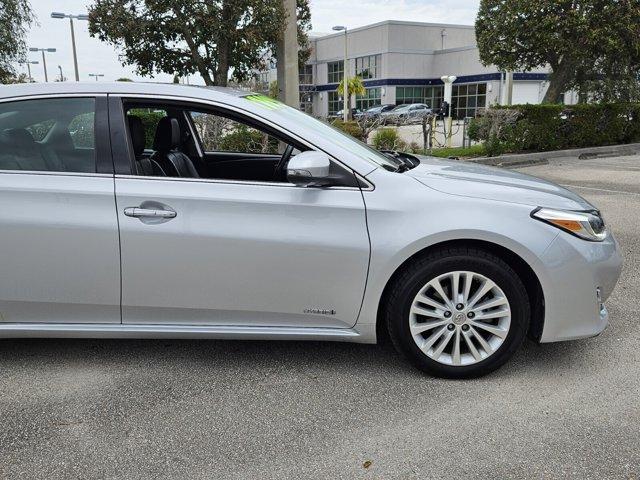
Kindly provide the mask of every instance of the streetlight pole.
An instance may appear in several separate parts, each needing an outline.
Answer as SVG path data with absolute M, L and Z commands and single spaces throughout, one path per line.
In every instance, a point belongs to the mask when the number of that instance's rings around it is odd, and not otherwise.
M 45 82 L 48 82 L 48 76 L 46 62 L 45 52 L 52 53 L 56 52 L 56 48 L 39 48 L 31 47 L 33 48 L 29 48 L 29 51 L 35 52 L 39 51 L 42 53 L 43 69 L 44 67 Z
M 344 49 L 343 72 L 343 98 L 344 102 L 343 115 L 343 121 L 346 122 L 348 121 L 350 112 L 349 97 L 348 78 L 348 46 L 347 27 L 343 26 L 334 26 L 333 29 L 335 31 L 344 31 Z
M 62 69 L 61 65 L 58 65 L 58 67 L 60 74 L 60 82 L 63 82 L 64 80 L 63 72 Z
M 75 73 L 75 80 L 79 82 L 79 73 L 76 46 L 73 19 L 84 20 L 88 20 L 89 16 L 86 14 L 81 14 L 77 15 L 67 14 L 59 12 L 52 12 L 50 17 L 60 19 L 69 18 L 71 35 L 73 57 Z
M 90 77 L 94 77 L 97 82 L 99 78 L 100 77 L 104 77 L 104 74 L 95 73 L 91 73 L 87 75 Z
M 39 64 L 39 62 L 37 61 L 33 61 L 25 60 L 24 62 L 20 62 L 21 64 L 25 64 L 27 68 L 28 75 L 28 79 L 31 84 L 33 81 L 33 79 L 31 73 L 31 69 L 30 65 L 33 64 Z

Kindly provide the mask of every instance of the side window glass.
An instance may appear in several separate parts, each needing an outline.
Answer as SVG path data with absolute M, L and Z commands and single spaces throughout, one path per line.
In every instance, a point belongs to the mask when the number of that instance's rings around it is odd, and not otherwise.
M 259 154 L 279 154 L 279 143 L 277 139 L 270 135 L 245 124 L 237 122 L 228 118 L 207 113 L 191 112 L 190 114 L 205 152 L 221 152 Z
M 94 122 L 95 124 L 95 98 L 61 98 L 59 99 L 42 99 L 0 103 L 0 170 L 72 172 L 88 173 L 96 171 Z
M 95 112 L 88 112 L 77 116 L 72 119 L 69 125 L 69 131 L 75 148 L 91 149 L 95 148 L 95 135 L 94 131 L 95 121 Z

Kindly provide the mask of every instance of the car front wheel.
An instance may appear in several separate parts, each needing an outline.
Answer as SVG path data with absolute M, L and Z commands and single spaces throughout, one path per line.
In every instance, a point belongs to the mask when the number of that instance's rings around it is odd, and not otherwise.
M 392 284 L 384 310 L 390 336 L 396 348 L 420 369 L 434 376 L 450 378 L 465 378 L 482 376 L 502 366 L 523 342 L 529 324 L 530 308 L 525 287 L 515 271 L 500 258 L 486 251 L 469 248 L 456 248 L 435 251 L 417 260 L 402 271 Z

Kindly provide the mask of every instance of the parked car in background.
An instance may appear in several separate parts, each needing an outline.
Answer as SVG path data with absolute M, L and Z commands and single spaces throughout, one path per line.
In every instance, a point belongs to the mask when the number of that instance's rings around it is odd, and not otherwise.
M 432 109 L 428 105 L 416 103 L 417 104 L 406 104 L 398 106 L 392 110 L 385 112 L 381 114 L 384 121 L 389 124 L 400 124 L 416 122 L 421 120 L 424 116 L 432 113 Z
M 595 205 L 561 186 L 516 172 L 413 155 L 378 152 L 336 128 L 263 95 L 234 90 L 169 84 L 64 82 L 2 86 L 0 96 L 0 337 L 195 338 L 321 340 L 373 343 L 386 331 L 397 349 L 419 369 L 438 376 L 459 378 L 484 375 L 506 363 L 527 336 L 540 343 L 596 336 L 609 324 L 605 303 L 621 274 L 620 248 Z
M 354 119 L 358 118 L 362 115 L 362 111 L 360 109 L 356 108 L 352 108 L 351 111 L 351 118 Z M 335 115 L 332 116 L 332 118 L 336 119 L 342 119 L 344 114 L 344 109 L 340 109 L 342 110 L 337 111 Z
M 384 113 L 393 110 L 397 106 L 394 104 L 383 104 L 385 105 L 380 105 L 372 107 L 368 109 L 363 112 L 362 117 L 368 119 L 374 119 L 380 117 Z

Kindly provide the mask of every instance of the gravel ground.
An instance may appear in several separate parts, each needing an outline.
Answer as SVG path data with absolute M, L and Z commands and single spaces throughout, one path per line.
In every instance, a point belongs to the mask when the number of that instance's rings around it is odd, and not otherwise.
M 402 478 L 640 478 L 640 332 L 637 326 L 640 310 L 639 242 L 640 238 L 640 156 L 583 161 L 567 160 L 520 170 L 570 186 L 600 207 L 621 244 L 626 262 L 620 283 L 609 302 L 611 325 L 600 337 L 582 341 L 541 345 L 527 343 L 508 365 L 487 378 L 469 381 L 447 381 L 426 377 L 403 362 L 389 346 L 318 343 L 189 341 L 0 340 L 0 478 Z

